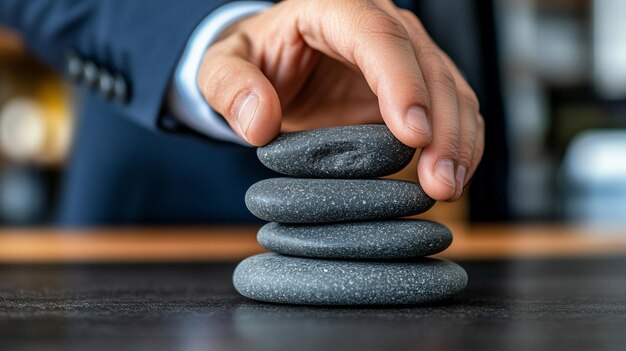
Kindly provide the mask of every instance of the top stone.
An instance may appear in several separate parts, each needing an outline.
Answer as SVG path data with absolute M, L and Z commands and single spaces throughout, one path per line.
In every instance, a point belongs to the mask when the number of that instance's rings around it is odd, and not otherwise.
M 257 153 L 259 159 L 265 166 L 277 172 L 287 175 L 297 177 L 330 178 L 364 178 L 386 176 L 399 171 L 410 162 L 415 152 L 413 148 L 406 146 L 396 139 L 385 125 L 360 125 L 356 126 L 335 127 L 282 134 L 271 143 L 266 146 L 258 148 Z

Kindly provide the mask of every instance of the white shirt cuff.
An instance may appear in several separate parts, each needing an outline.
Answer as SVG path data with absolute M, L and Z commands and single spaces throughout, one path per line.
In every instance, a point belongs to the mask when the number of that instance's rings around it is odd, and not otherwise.
M 225 120 L 216 112 L 212 109 L 203 96 L 197 83 L 197 79 L 200 67 L 205 51 L 218 37 L 223 30 L 240 19 L 262 11 L 272 6 L 273 3 L 262 1 L 238 1 L 221 6 L 206 17 L 196 28 L 189 39 L 174 74 L 167 98 L 170 109 L 177 118 L 191 128 L 212 138 L 238 143 L 244 145 L 249 145 L 233 131 Z

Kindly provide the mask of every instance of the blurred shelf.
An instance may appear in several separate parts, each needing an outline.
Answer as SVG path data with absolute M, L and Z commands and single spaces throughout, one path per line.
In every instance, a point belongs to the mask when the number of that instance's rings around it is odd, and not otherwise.
M 23 47 L 22 42 L 19 36 L 13 32 L 6 29 L 0 26 L 0 53 L 3 55 L 12 55 L 21 54 L 23 51 Z
M 69 148 L 73 126 L 73 104 L 70 87 L 59 74 L 26 52 L 19 37 L 15 34 L 0 27 L 0 152 L 6 163 L 35 164 L 50 167 L 57 167 L 63 163 Z

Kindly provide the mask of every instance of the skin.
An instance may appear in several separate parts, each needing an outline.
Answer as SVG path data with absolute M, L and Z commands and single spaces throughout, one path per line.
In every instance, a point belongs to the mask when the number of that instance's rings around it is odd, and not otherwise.
M 244 19 L 233 25 L 206 51 L 198 79 L 198 83 L 208 103 L 227 120 L 234 131 L 252 145 L 259 146 L 269 143 L 281 132 L 285 132 L 333 126 L 384 122 L 399 140 L 409 146 L 421 149 L 417 169 L 419 180 L 426 193 L 437 200 L 458 200 L 482 157 L 484 142 L 484 124 L 476 95 L 449 57 L 433 42 L 417 17 L 385 0 L 287 0 L 261 13 Z

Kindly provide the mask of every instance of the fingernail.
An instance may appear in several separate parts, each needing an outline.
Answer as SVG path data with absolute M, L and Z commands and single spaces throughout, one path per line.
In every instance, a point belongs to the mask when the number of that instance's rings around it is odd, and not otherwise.
M 424 109 L 420 107 L 411 107 L 408 111 L 406 118 L 406 125 L 411 129 L 419 133 L 427 136 L 431 136 L 431 131 L 430 127 L 426 113 Z
M 464 166 L 460 165 L 459 165 L 457 169 L 456 176 L 456 181 L 457 187 L 459 187 L 462 189 L 465 184 L 465 178 L 467 171 L 467 170 Z
M 435 176 L 455 190 L 455 182 L 454 161 L 447 159 L 443 159 L 438 162 L 435 168 Z
M 258 96 L 254 93 L 250 93 L 245 99 L 241 105 L 237 117 L 237 123 L 241 132 L 245 136 L 247 136 L 248 129 L 249 129 L 255 117 L 258 108 L 259 100 Z

